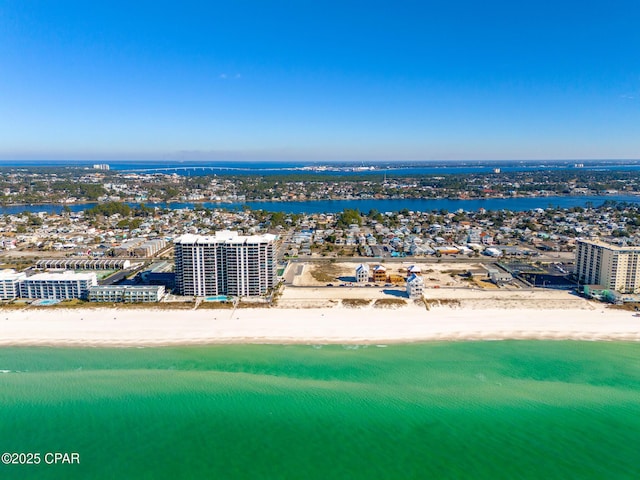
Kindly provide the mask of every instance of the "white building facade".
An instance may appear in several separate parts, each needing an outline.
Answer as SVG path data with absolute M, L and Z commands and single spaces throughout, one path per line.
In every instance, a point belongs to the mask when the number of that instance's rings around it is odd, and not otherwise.
M 421 276 L 413 274 L 407 279 L 406 286 L 406 291 L 409 298 L 423 298 L 424 282 Z
M 19 272 L 19 273 L 12 269 L 4 269 L 0 271 L 0 300 L 12 300 L 20 296 L 20 282 L 26 278 L 26 274 L 23 272 Z
M 24 298 L 39 299 L 50 299 L 65 300 L 78 298 L 82 299 L 86 298 L 90 287 L 97 285 L 97 277 L 94 272 L 82 273 L 77 273 L 70 271 L 58 273 L 42 273 L 27 277 L 20 282 L 20 296 Z
M 174 241 L 175 257 L 176 288 L 181 295 L 204 297 L 221 295 L 234 296 L 257 296 L 264 295 L 276 285 L 275 235 L 240 236 L 237 232 L 221 231 L 212 236 L 184 235 Z
M 584 284 L 597 285 L 622 293 L 640 293 L 640 247 L 621 247 L 598 241 L 578 240 L 576 244 L 576 275 L 579 282 Z
M 370 270 L 368 265 L 364 264 L 361 264 L 356 267 L 355 274 L 356 282 L 359 283 L 365 283 L 369 281 Z
M 89 288 L 88 296 L 88 300 L 94 302 L 103 302 L 116 303 L 120 302 L 129 303 L 148 303 L 159 302 L 165 294 L 165 287 L 161 285 L 105 285 L 103 286 L 93 286 Z

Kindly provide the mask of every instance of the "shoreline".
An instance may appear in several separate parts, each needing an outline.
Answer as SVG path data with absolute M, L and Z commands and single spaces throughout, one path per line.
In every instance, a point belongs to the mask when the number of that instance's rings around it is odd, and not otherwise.
M 208 203 L 220 205 L 234 205 L 240 203 L 297 203 L 302 202 L 309 203 L 331 201 L 342 202 L 346 201 L 407 200 L 448 200 L 465 202 L 467 201 L 511 199 L 542 198 L 556 197 L 563 198 L 578 198 L 585 197 L 602 198 L 623 196 L 640 197 L 640 192 L 610 193 L 592 193 L 585 195 L 569 194 L 554 192 L 550 194 L 491 195 L 456 197 L 443 196 L 427 197 L 420 196 L 399 198 L 391 196 L 387 197 L 373 198 L 334 197 L 325 199 L 315 198 L 300 200 L 284 200 L 280 198 L 266 199 L 250 199 L 243 202 L 219 201 L 203 199 L 195 200 L 167 200 L 149 201 L 122 200 L 119 202 L 136 205 L 143 204 L 149 208 L 163 204 L 169 207 L 173 204 L 203 204 Z M 19 207 L 51 207 L 79 205 L 97 205 L 107 202 L 95 200 L 84 200 L 71 202 L 59 201 L 61 202 L 8 203 L 0 205 L 0 209 Z
M 595 341 L 640 341 L 640 319 L 627 312 L 600 308 L 589 310 L 575 308 L 557 309 L 506 308 L 480 309 L 465 307 L 437 307 L 427 310 L 423 307 L 411 305 L 391 309 L 359 308 L 289 308 L 218 310 L 118 310 L 102 308 L 58 310 L 5 310 L 0 312 L 0 346 L 123 347 L 266 344 L 289 345 L 295 344 L 312 345 L 346 344 L 359 345 L 404 344 L 439 341 L 558 340 Z

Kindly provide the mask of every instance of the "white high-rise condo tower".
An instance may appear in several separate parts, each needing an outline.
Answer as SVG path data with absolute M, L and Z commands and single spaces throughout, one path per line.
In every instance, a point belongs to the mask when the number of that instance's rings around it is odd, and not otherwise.
M 203 236 L 188 234 L 177 238 L 174 243 L 175 251 L 175 263 L 176 285 L 178 292 L 183 295 L 201 297 L 222 295 L 235 296 L 259 296 L 266 293 L 276 285 L 275 235 L 270 234 L 250 236 L 240 236 L 237 232 L 227 231 L 220 231 L 212 236 Z

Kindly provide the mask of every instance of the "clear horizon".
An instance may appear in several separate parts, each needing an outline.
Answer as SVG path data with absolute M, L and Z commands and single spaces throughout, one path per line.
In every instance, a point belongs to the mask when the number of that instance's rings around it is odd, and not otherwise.
M 452 3 L 407 1 L 392 5 L 387 2 L 323 2 L 321 6 L 302 2 L 245 0 L 231 3 L 110 2 L 101 4 L 66 1 L 5 2 L 0 9 L 0 162 L 28 160 L 59 161 L 365 161 L 509 161 L 640 160 L 640 60 L 638 56 L 640 4 L 627 0 L 607 4 L 598 1 L 557 3 L 546 0 L 523 6 L 502 0 L 483 2 L 463 1 Z
M 310 160 L 297 160 L 293 159 L 285 160 L 250 160 L 241 159 L 237 160 L 181 159 L 128 159 L 124 158 L 116 159 L 112 158 L 98 159 L 85 158 L 45 159 L 32 158 L 18 159 L 0 159 L 0 166 L 30 164 L 54 164 L 68 162 L 79 164 L 111 163 L 115 164 L 138 163 L 160 164 L 169 163 L 210 164 L 214 163 L 225 164 L 257 164 L 261 163 L 270 164 L 356 164 L 380 164 L 384 165 L 393 164 L 400 166 L 431 164 L 458 164 L 481 165 L 496 163 L 501 164 L 531 164 L 544 163 L 561 165 L 578 162 L 586 165 L 612 162 L 612 165 L 619 165 L 628 162 L 635 165 L 640 163 L 640 159 L 624 158 L 613 158 L 587 159 L 577 158 L 555 159 L 470 159 L 441 160 L 437 159 L 429 160 Z

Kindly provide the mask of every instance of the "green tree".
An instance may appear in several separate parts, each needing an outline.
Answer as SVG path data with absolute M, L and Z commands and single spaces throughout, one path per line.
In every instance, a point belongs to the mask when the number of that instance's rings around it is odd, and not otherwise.
M 273 226 L 283 226 L 283 228 L 286 224 L 286 215 L 282 212 L 273 212 L 271 215 L 271 219 L 270 219 L 272 227 Z
M 131 207 L 125 203 L 117 202 L 108 202 L 103 204 L 99 204 L 89 209 L 85 210 L 85 215 L 89 217 L 94 217 L 99 215 L 108 216 L 119 214 L 123 216 L 129 216 L 131 212 Z
M 358 226 L 362 226 L 362 218 L 359 211 L 356 209 L 345 209 L 339 216 L 337 221 L 337 225 L 341 228 L 345 228 L 349 227 L 349 225 L 353 224 L 357 224 Z

